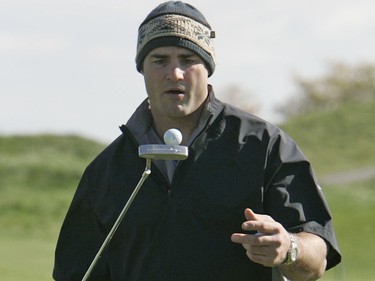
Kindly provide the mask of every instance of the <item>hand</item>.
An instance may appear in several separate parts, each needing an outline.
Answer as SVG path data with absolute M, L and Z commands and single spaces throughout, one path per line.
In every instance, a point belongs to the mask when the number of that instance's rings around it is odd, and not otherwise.
M 236 233 L 232 234 L 231 238 L 232 242 L 242 244 L 246 251 L 246 254 L 251 261 L 270 267 L 278 266 L 285 260 L 290 244 L 290 239 L 288 233 L 281 224 L 273 220 L 273 218 L 267 215 L 257 214 L 250 209 L 245 209 L 245 216 L 247 221 L 242 224 L 242 229 L 246 231 L 257 231 L 258 233 L 251 235 L 252 234 Z

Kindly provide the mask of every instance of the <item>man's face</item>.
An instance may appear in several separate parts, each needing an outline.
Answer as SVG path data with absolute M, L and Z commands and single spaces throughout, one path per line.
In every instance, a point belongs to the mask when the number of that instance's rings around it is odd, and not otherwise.
M 167 46 L 154 49 L 147 55 L 143 63 L 143 74 L 153 116 L 157 120 L 184 118 L 195 113 L 205 100 L 208 94 L 207 89 L 208 72 L 202 59 L 192 51 L 184 48 Z

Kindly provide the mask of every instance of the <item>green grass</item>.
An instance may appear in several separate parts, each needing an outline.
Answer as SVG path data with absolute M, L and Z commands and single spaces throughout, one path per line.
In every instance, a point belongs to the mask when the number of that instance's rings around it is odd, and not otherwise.
M 334 221 L 334 225 L 336 234 L 343 257 L 342 265 L 328 272 L 327 276 L 328 280 L 344 280 L 348 281 L 365 280 L 375 280 L 375 268 L 372 267 L 375 259 L 375 243 L 373 243 L 373 237 L 375 229 L 375 180 L 371 181 L 343 186 L 334 186 L 325 188 L 324 192 L 329 203 Z
M 5 237 L 0 238 L 0 247 L 1 251 L 0 260 L 0 270 L 1 280 L 12 281 L 22 281 L 20 280 L 35 281 L 52 280 L 52 275 L 54 248 L 56 243 L 54 239 L 49 239 L 22 237 L 15 236 L 15 237 Z
M 20 280 L 43 281 L 51 280 L 56 240 L 64 217 L 80 178 L 85 168 L 104 147 L 102 144 L 76 136 L 36 135 L 38 136 L 4 136 L 0 138 L 0 279 L 10 281 Z M 333 111 L 310 114 L 291 121 L 281 126 L 297 141 L 312 163 L 319 177 L 334 172 L 363 168 L 362 167 L 375 166 L 375 130 L 372 123 L 375 118 L 375 103 L 346 105 Z M 375 280 L 375 269 L 371 267 L 375 258 L 375 245 L 372 241 L 375 230 L 375 180 L 341 186 L 325 186 L 324 190 L 330 206 L 334 221 L 335 230 L 343 256 L 342 264 L 326 273 L 322 280 L 327 281 L 344 281 Z
M 14 136 L 0 137 L 0 247 L 1 251 L 0 260 L 0 280 L 14 281 L 19 280 L 38 281 L 51 280 L 54 257 L 54 250 L 59 230 L 66 212 L 83 171 L 89 162 L 103 149 L 104 145 L 99 143 L 76 136 L 36 135 L 38 136 Z
M 375 119 L 375 102 L 361 103 L 346 104 L 334 110 L 314 113 L 291 120 L 280 126 L 284 129 L 295 139 L 314 166 L 318 174 L 325 174 L 370 166 L 375 166 L 375 126 L 372 124 Z
M 41 135 L 33 136 L 0 137 L 0 227 L 4 235 L 22 237 L 41 237 L 48 238 L 56 236 L 56 232 L 60 227 L 68 205 L 85 167 L 104 146 L 95 142 L 75 136 L 64 136 Z

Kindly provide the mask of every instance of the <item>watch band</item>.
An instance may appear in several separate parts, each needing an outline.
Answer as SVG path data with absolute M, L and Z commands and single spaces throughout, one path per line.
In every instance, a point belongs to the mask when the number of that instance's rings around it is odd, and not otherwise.
M 281 264 L 288 265 L 289 265 L 295 262 L 298 256 L 298 246 L 295 239 L 294 235 L 289 233 L 290 242 L 290 246 L 285 259 L 283 263 Z

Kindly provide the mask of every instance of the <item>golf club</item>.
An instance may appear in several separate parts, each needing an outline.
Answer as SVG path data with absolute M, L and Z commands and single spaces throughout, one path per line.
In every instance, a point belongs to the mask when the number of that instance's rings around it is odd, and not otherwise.
M 146 159 L 146 164 L 145 169 L 140 179 L 135 188 L 107 236 L 97 253 L 85 274 L 82 281 L 87 281 L 89 278 L 91 273 L 101 256 L 104 250 L 111 240 L 132 203 L 137 194 L 144 182 L 151 173 L 151 160 L 185 160 L 188 156 L 188 147 L 179 145 L 182 139 L 182 133 L 176 129 L 170 129 L 165 132 L 164 136 L 164 140 L 167 144 L 157 144 L 139 145 L 138 151 L 139 157 Z

